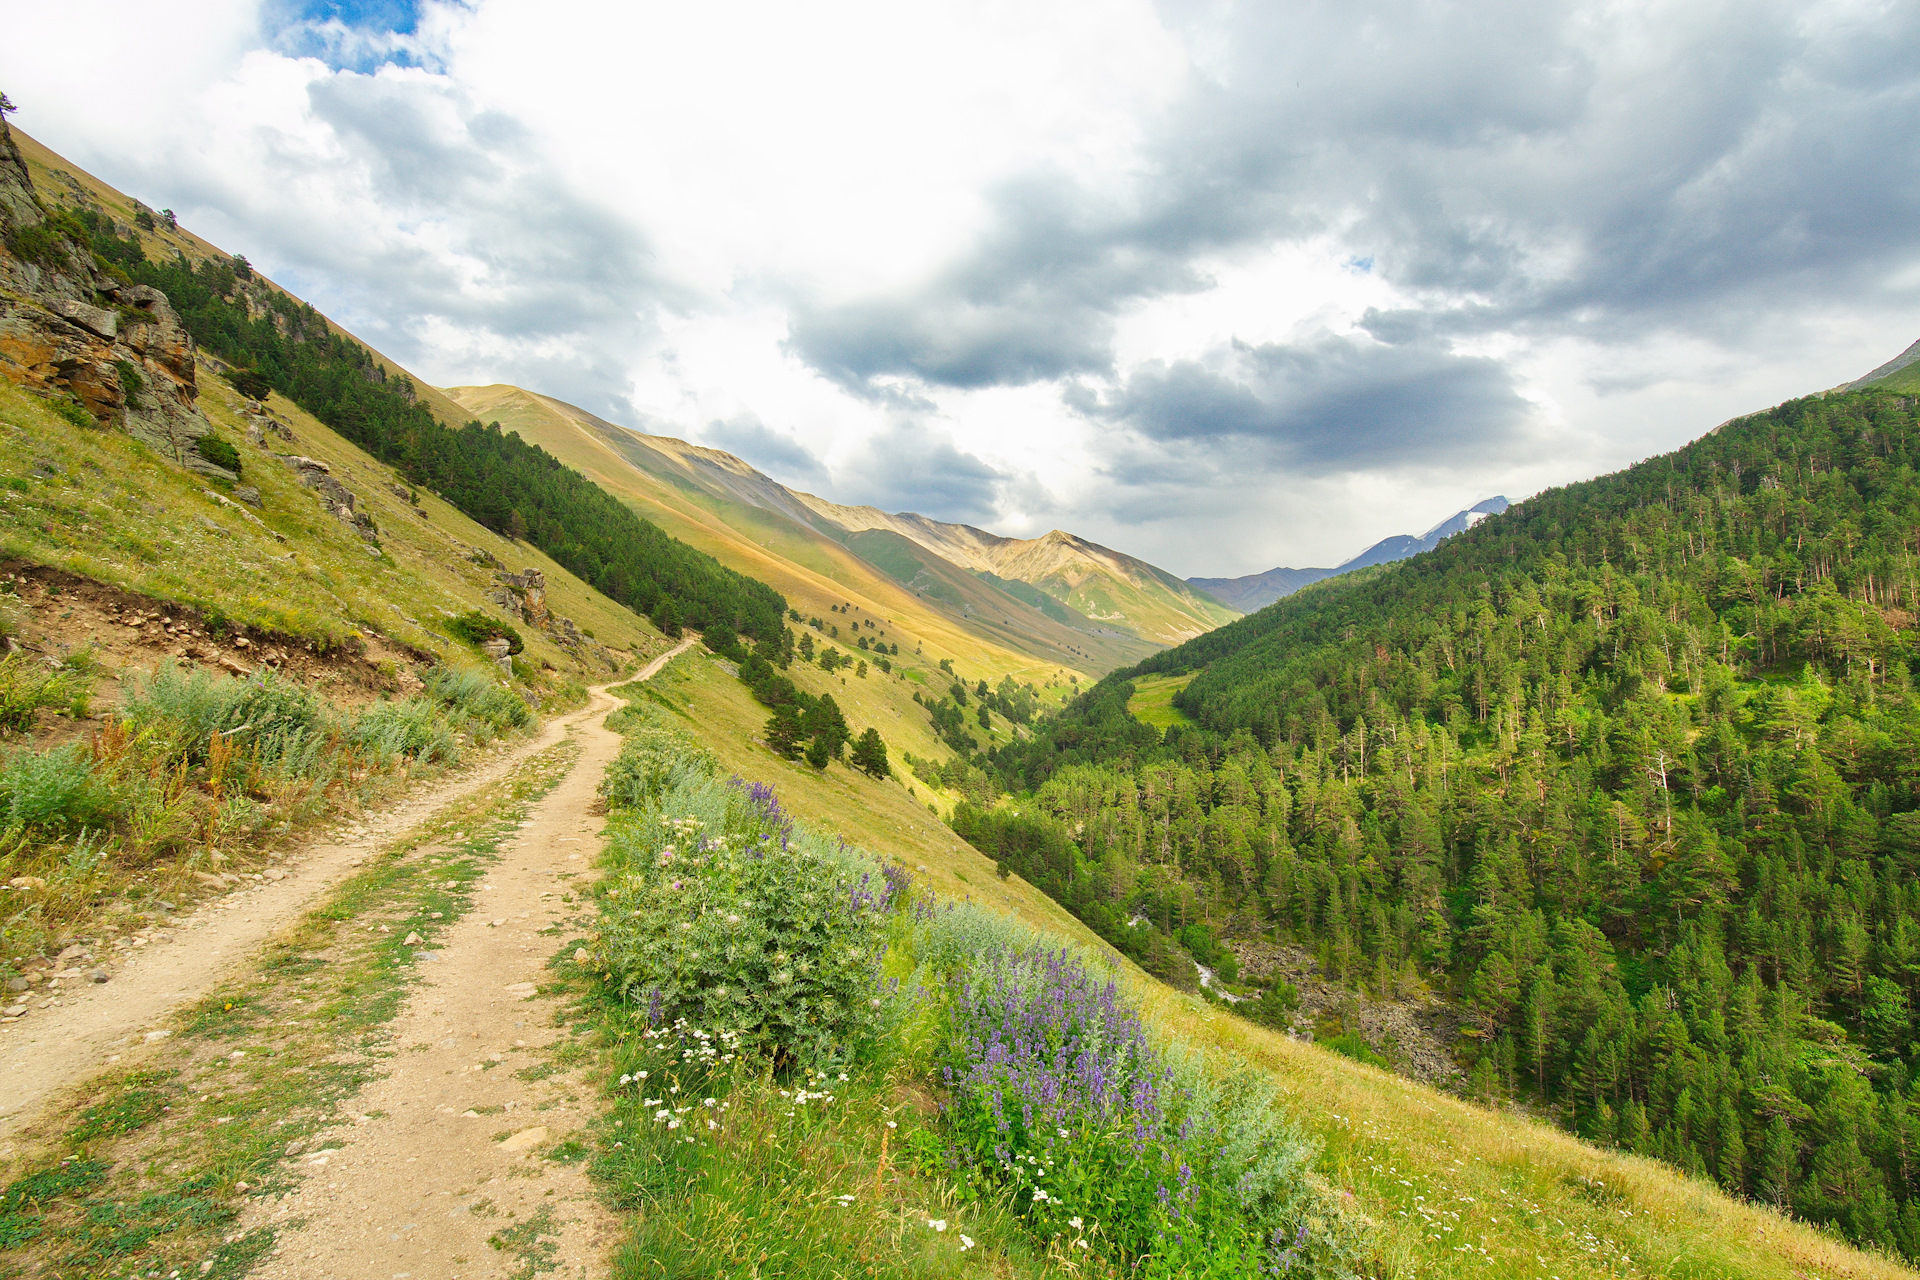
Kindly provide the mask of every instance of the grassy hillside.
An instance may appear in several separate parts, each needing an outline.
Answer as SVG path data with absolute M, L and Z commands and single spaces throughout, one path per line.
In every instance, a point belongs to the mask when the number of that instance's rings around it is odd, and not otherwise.
M 917 590 L 807 523 L 773 483 L 726 454 L 663 437 L 645 436 L 608 424 L 568 405 L 510 386 L 448 389 L 465 411 L 519 433 L 628 501 L 674 535 L 780 590 L 803 616 L 825 616 L 831 605 L 851 604 L 860 616 L 877 618 L 902 645 L 903 660 L 917 649 L 931 662 L 949 656 L 971 673 L 1031 680 L 1072 672 L 1094 675 L 1121 661 L 1137 660 L 1152 646 L 1077 632 L 967 576 L 919 557 L 917 563 L 930 574 Z M 905 560 L 867 546 L 880 560 L 906 572 Z
M 1191 673 L 1186 675 L 1142 678 L 1134 682 L 1132 694 L 1127 703 L 1128 714 L 1161 731 L 1176 725 L 1188 726 L 1194 723 L 1173 704 L 1173 699 L 1192 679 Z
M 876 568 L 923 604 L 995 644 L 1096 672 L 1215 627 L 1237 614 L 1152 565 L 1058 532 L 1024 542 L 918 516 L 891 516 L 871 507 L 846 507 L 779 485 L 731 455 L 662 436 L 641 436 L 558 400 L 508 386 L 447 389 L 469 412 L 500 422 L 553 451 L 564 451 L 579 433 L 592 440 L 583 450 L 563 454 L 573 466 L 586 466 L 601 449 L 609 450 L 749 540 L 781 546 L 818 569 L 821 557 L 840 560 L 815 543 L 838 543 L 869 563 L 844 583 L 858 586 Z M 654 514 L 647 493 L 635 493 L 650 518 L 673 518 Z M 602 484 L 618 484 L 618 476 L 598 474 Z
M 211 610 L 235 622 L 338 648 L 358 632 L 439 656 L 464 650 L 444 629 L 447 617 L 479 607 L 509 619 L 487 601 L 495 570 L 474 557 L 482 551 L 514 571 L 538 567 L 547 577 L 549 606 L 612 648 L 641 653 L 665 643 L 647 622 L 578 582 L 538 552 L 487 531 L 430 494 L 420 494 L 418 508 L 389 490 L 394 474 L 289 404 L 276 400 L 272 407 L 290 422 L 293 441 L 268 436 L 275 445 L 326 462 L 380 529 L 377 552 L 352 526 L 326 512 L 290 468 L 246 444 L 241 399 L 216 377 L 205 376 L 200 406 L 221 433 L 240 444 L 243 482 L 260 490 L 259 511 L 235 502 L 203 477 L 169 466 L 126 435 L 76 428 L 39 399 L 0 384 L 0 471 L 10 489 L 0 508 L 0 553 L 10 559 L 53 566 L 134 591 Z M 529 661 L 583 677 L 605 678 L 605 664 L 582 661 L 540 630 L 521 625 Z
M 446 401 L 420 403 L 418 382 L 252 271 L 244 260 L 226 258 L 126 198 L 60 164 L 35 145 L 26 166 L 68 237 L 90 244 L 99 271 L 162 289 L 199 346 L 246 370 L 240 384 L 252 396 L 281 391 L 392 469 L 393 479 L 435 491 L 483 526 L 543 549 L 617 601 L 674 630 L 682 619 L 697 625 L 721 622 L 777 642 L 781 636 L 783 602 L 763 585 L 743 579 L 640 519 L 610 496 L 513 436 L 474 428 L 462 417 L 442 422 Z
M 1222 1070 L 1257 1069 L 1279 1082 L 1300 1121 L 1326 1143 L 1320 1169 L 1351 1195 L 1378 1228 L 1386 1277 L 1656 1277 L 1773 1280 L 1803 1277 L 1906 1278 L 1915 1274 L 1760 1206 L 1739 1202 L 1660 1163 L 1593 1147 L 1522 1114 L 1480 1107 L 1253 1025 L 1229 1012 L 1161 985 L 1122 962 L 1126 988 L 1149 1012 L 1150 1023 L 1206 1050 Z M 747 740 L 762 711 L 712 659 L 688 657 L 675 661 L 659 687 L 678 724 L 716 752 L 726 769 L 773 785 L 783 805 L 802 820 L 902 862 L 945 896 L 971 899 L 1055 936 L 1110 953 L 1109 949 L 1051 899 L 1017 875 L 1001 881 L 991 862 L 926 813 L 898 782 L 876 782 L 836 764 L 824 774 L 781 760 Z
M 937 521 L 912 513 L 889 514 L 870 506 L 848 507 L 797 491 L 789 496 L 804 505 L 822 527 L 849 532 L 888 531 L 916 544 L 948 562 L 983 576 L 1028 584 L 1099 628 L 1161 644 L 1173 644 L 1203 633 L 1237 616 L 1237 611 L 1151 564 L 1056 529 L 1037 539 L 1009 539 L 969 526 Z

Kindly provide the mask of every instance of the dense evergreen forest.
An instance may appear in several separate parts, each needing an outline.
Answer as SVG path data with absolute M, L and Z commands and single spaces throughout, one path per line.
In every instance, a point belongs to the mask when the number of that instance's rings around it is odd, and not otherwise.
M 117 237 L 106 219 L 82 212 L 92 250 L 133 280 L 163 290 L 197 344 L 277 391 L 420 487 L 434 491 L 474 520 L 501 534 L 525 540 L 604 593 L 675 635 L 683 624 L 701 628 L 721 626 L 776 644 L 784 642 L 785 601 L 777 592 L 675 539 L 548 453 L 493 424 L 448 428 L 417 402 L 411 382 L 387 375 L 364 346 L 332 330 L 318 311 L 254 280 L 244 260 L 150 262 L 136 239 Z
M 1642 1152 L 1917 1260 L 1920 1256 L 1920 712 L 1911 629 L 1920 610 L 1920 427 L 1914 399 L 1867 390 L 1787 403 L 1619 474 L 1542 494 L 1408 562 L 1311 588 L 1097 685 L 1027 743 L 1002 748 L 989 762 L 1014 796 L 996 811 L 964 810 L 961 830 L 1117 941 L 1194 923 L 1279 936 L 1312 950 L 1331 977 L 1384 994 L 1428 985 L 1449 993 L 1475 1016 L 1460 1047 L 1472 1091 L 1522 1099 L 1593 1140 Z M 1126 714 L 1131 675 L 1197 673 L 1174 702 L 1194 723 L 1159 733 Z

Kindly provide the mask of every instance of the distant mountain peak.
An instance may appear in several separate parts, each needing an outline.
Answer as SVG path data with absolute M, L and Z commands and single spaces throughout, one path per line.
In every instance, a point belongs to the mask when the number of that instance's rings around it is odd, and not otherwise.
M 1059 528 L 1030 539 L 1009 538 L 974 526 L 941 521 L 913 512 L 888 513 L 872 505 L 846 505 L 777 482 L 737 456 L 718 449 L 620 426 L 558 399 L 503 385 L 447 389 L 451 397 L 475 415 L 504 415 L 533 431 L 538 423 L 516 415 L 531 405 L 543 408 L 556 419 L 590 429 L 595 448 L 692 492 L 786 517 L 827 538 L 914 591 L 923 571 L 943 579 L 941 600 L 965 617 L 989 614 L 1010 600 L 1029 605 L 1062 627 L 1150 646 L 1174 645 L 1232 620 L 1236 612 L 1167 571 Z M 633 440 L 645 446 L 644 457 L 627 446 Z M 549 448 L 565 449 L 558 439 L 548 439 Z
M 1311 583 L 1364 568 L 1399 560 L 1431 550 L 1449 537 L 1469 529 L 1487 517 L 1505 512 L 1511 504 L 1505 496 L 1496 494 L 1446 518 L 1419 536 L 1395 535 L 1381 540 L 1334 568 L 1280 568 L 1238 578 L 1189 578 L 1188 584 L 1233 607 L 1249 614 Z

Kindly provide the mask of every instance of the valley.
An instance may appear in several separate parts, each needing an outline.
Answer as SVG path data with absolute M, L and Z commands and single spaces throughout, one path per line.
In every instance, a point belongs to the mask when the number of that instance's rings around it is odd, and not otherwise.
M 1027 540 L 791 490 L 729 453 L 626 427 L 510 384 L 433 388 L 212 244 L 9 130 L 0 329 L 0 969 L 10 984 L 0 1049 L 0 1276 L 950 1275 L 1307 1274 L 1326 1276 L 1906 1276 L 1920 1249 L 1915 1023 L 1912 618 L 1920 616 L 1912 369 L 1742 418 L 1676 453 L 1511 506 L 1500 497 L 1332 569 L 1188 580 L 1064 530 Z M 1095 1085 L 982 1052 L 995 1020 L 1030 1019 L 1115 1074 Z M 1046 1079 L 1045 1124 L 1008 1125 L 1009 1100 Z

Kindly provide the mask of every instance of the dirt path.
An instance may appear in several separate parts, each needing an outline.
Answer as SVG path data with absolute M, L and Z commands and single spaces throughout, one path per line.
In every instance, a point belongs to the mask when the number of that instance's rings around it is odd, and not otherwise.
M 87 1079 L 131 1045 L 163 1029 L 170 1011 L 205 994 L 250 957 L 264 941 L 295 921 L 325 893 L 382 847 L 436 812 L 508 774 L 516 765 L 580 728 L 595 738 L 613 738 L 598 723 L 616 703 L 603 686 L 592 690 L 588 707 L 550 721 L 537 736 L 457 777 L 430 787 L 339 832 L 335 838 L 307 845 L 275 863 L 285 878 L 261 881 L 205 903 L 171 930 L 172 942 L 154 941 L 127 956 L 108 982 L 63 989 L 59 1004 L 0 1026 L 0 1155 L 53 1097 Z M 638 678 L 648 679 L 696 640 L 692 635 L 648 665 Z M 578 768 L 563 789 L 585 773 L 590 797 L 604 762 L 589 772 Z
M 433 962 L 393 1023 L 394 1067 L 352 1099 L 359 1122 L 326 1138 L 328 1148 L 296 1191 L 250 1209 L 245 1226 L 279 1225 L 279 1248 L 254 1274 L 262 1280 L 469 1280 L 473 1277 L 598 1274 L 612 1221 L 593 1195 L 582 1162 L 543 1158 L 598 1111 L 597 1094 L 570 1072 L 555 1073 L 550 1050 L 567 1037 L 558 999 L 535 995 L 546 962 L 564 939 L 541 931 L 580 915 L 570 890 L 589 875 L 601 820 L 592 814 L 599 780 L 622 743 L 595 715 L 577 723 L 583 752 L 574 768 L 533 810 L 480 887 L 475 908 L 448 930 Z

